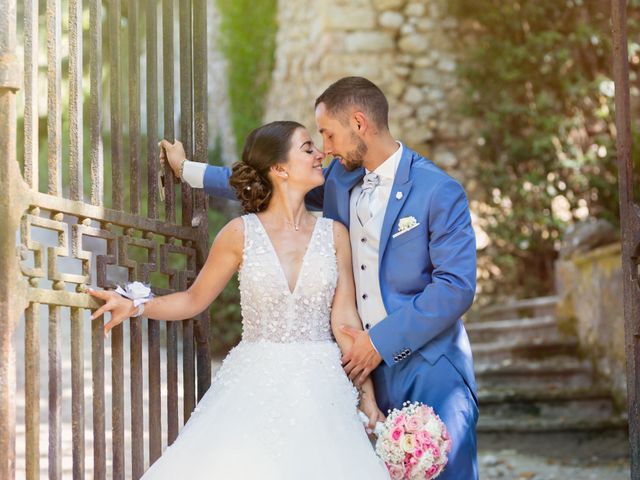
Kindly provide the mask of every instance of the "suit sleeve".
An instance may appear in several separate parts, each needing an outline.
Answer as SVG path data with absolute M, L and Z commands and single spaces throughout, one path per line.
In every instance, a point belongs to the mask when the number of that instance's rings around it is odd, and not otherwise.
M 447 179 L 434 189 L 428 216 L 429 228 L 429 255 L 433 266 L 432 281 L 417 295 L 370 330 L 370 335 L 373 343 L 387 365 L 391 366 L 418 350 L 449 328 L 471 307 L 475 293 L 476 279 L 476 254 L 475 235 L 472 227 L 468 203 L 464 190 L 454 179 Z
M 223 167 L 208 165 L 205 170 L 203 184 L 204 191 L 209 195 L 225 198 L 233 200 L 237 200 L 235 193 L 229 184 L 229 178 L 231 174 L 231 169 L 227 167 Z
M 313 211 L 323 211 L 324 193 L 324 186 L 319 186 L 309 192 L 305 197 L 305 204 L 308 210 Z

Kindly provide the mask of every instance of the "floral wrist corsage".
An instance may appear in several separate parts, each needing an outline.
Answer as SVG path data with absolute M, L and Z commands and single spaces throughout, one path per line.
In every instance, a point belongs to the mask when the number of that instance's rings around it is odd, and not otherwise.
M 133 301 L 133 306 L 139 308 L 134 316 L 141 316 L 144 311 L 144 304 L 153 298 L 153 294 L 149 286 L 137 281 L 126 283 L 124 288 L 117 286 L 115 292 Z

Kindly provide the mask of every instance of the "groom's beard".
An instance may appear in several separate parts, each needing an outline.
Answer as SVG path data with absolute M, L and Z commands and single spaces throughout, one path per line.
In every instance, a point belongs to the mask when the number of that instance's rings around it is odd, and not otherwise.
M 367 152 L 368 148 L 366 144 L 356 135 L 353 132 L 351 135 L 351 140 L 356 144 L 356 148 L 346 154 L 343 158 L 344 166 L 347 171 L 353 171 L 363 166 L 363 159 Z

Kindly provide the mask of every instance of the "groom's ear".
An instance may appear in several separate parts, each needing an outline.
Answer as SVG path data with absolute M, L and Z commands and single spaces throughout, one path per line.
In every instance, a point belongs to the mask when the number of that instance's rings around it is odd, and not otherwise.
M 359 111 L 355 111 L 352 116 L 352 123 L 354 128 L 357 132 L 362 134 L 367 130 L 369 122 L 366 116 L 363 112 Z

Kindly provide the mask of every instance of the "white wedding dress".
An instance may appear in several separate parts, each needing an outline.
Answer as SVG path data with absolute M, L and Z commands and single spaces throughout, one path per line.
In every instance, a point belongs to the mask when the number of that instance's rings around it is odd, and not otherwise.
M 243 327 L 242 341 L 228 354 L 207 392 L 200 401 L 176 440 L 149 469 L 143 479 L 282 480 L 389 480 L 387 470 L 372 448 L 357 413 L 357 392 L 341 368 L 341 352 L 331 336 L 330 313 L 337 280 L 337 268 L 331 219 L 319 218 L 306 251 L 295 288 L 291 292 L 273 245 L 257 215 L 243 215 L 245 237 L 243 259 L 239 273 Z

